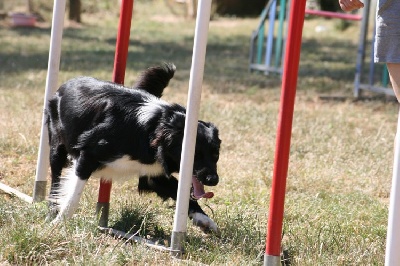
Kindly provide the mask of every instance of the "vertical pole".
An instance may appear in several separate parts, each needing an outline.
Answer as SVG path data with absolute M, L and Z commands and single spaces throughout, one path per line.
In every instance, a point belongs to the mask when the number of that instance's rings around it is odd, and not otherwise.
M 277 0 L 270 0 L 274 2 L 272 2 L 271 8 L 269 11 L 269 26 L 267 39 L 266 50 L 265 61 L 265 65 L 267 70 L 264 72 L 268 73 L 268 69 L 271 65 L 271 61 L 273 49 L 274 33 L 275 24 L 276 8 L 276 4 Z
M 171 242 L 171 254 L 177 256 L 181 255 L 182 249 L 182 245 L 186 235 L 189 201 L 193 167 L 195 145 L 197 132 L 198 116 L 200 105 L 202 84 L 204 71 L 205 60 L 208 30 L 212 0 L 200 0 L 198 3 L 198 9 L 195 31 L 193 53 L 189 84 L 189 91 L 186 116 L 181 158 L 177 198 Z
M 354 84 L 354 97 L 358 98 L 360 95 L 360 87 L 362 74 L 363 70 L 365 53 L 367 37 L 368 29 L 369 18 L 370 6 L 370 1 L 364 1 L 363 17 L 362 18 L 360 33 L 359 44 L 357 53 L 356 66 L 356 70 Z
M 265 29 L 265 25 L 263 24 L 260 28 L 258 32 L 257 45 L 257 61 L 256 59 L 257 64 L 261 64 L 262 58 L 262 50 L 264 41 Z
M 280 0 L 279 20 L 278 33 L 275 46 L 276 46 L 275 61 L 275 67 L 278 69 L 281 65 L 282 53 L 283 33 L 283 29 L 285 17 L 286 9 L 286 0 Z
M 61 52 L 61 44 L 63 31 L 65 11 L 66 4 L 66 0 L 54 0 L 53 11 L 52 26 L 51 30 L 50 47 L 48 63 L 48 70 L 47 72 L 43 110 L 45 109 L 49 100 L 56 90 L 57 86 Z M 42 122 L 37 164 L 36 169 L 36 174 L 33 195 L 33 201 L 36 202 L 43 201 L 46 196 L 46 190 L 47 176 L 49 165 L 49 156 L 50 152 L 48 135 L 45 116 L 43 114 Z
M 280 69 L 284 69 L 283 68 L 282 64 L 283 64 L 285 56 L 285 50 L 283 50 L 281 54 L 281 62 Z M 285 6 L 286 10 L 285 14 L 288 19 L 289 16 L 290 8 L 286 8 Z M 287 38 L 284 38 L 283 41 L 282 47 L 286 47 L 287 42 Z M 291 1 L 295 1 L 293 0 L 287 0 L 287 6 L 290 7 L 291 5 Z M 288 27 L 286 27 L 284 36 L 287 36 L 288 34 Z M 280 74 L 283 75 L 283 70 L 282 70 Z
M 131 22 L 133 9 L 134 0 L 122 0 L 120 11 L 120 17 L 119 21 L 117 37 L 115 54 L 114 63 L 113 78 L 113 82 L 120 84 L 124 84 L 125 71 L 128 53 L 129 42 L 130 36 Z M 100 183 L 98 199 L 96 210 L 99 215 L 99 227 L 107 227 L 108 223 L 109 206 L 112 183 L 105 181 L 102 179 Z
M 372 88 L 374 86 L 375 78 L 374 76 L 375 72 L 375 66 L 374 57 L 375 53 L 374 48 L 375 43 L 376 25 L 376 20 L 375 20 L 373 33 L 372 36 L 370 56 L 370 60 L 369 75 L 369 84 Z
M 290 145 L 293 115 L 300 55 L 302 35 L 304 20 L 306 0 L 294 0 L 290 6 L 289 27 L 287 40 L 285 60 L 284 61 L 282 83 L 282 89 L 278 124 L 273 177 L 271 192 L 268 222 L 264 265 L 273 266 L 280 265 L 280 258 L 281 238 L 283 222 L 284 203 L 285 197 L 286 181 L 288 169 Z
M 400 156 L 400 112 L 399 112 L 396 136 L 395 140 L 394 157 L 393 171 L 391 192 L 390 196 L 389 211 L 388 224 L 386 244 L 385 265 L 388 266 L 400 265 L 400 254 L 399 250 L 400 244 L 400 182 L 400 162 L 399 164 Z
M 384 87 L 388 87 L 388 79 L 389 81 L 388 72 L 387 65 L 385 64 L 382 71 L 382 86 Z

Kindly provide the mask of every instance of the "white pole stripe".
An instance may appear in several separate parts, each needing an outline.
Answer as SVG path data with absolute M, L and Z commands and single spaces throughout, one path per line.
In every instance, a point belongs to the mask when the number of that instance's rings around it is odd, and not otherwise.
M 190 70 L 189 91 L 187 109 L 181 159 L 179 180 L 176 209 L 174 219 L 173 232 L 181 233 L 185 233 L 187 229 L 188 208 L 192 176 L 194 155 L 197 131 L 198 116 L 201 98 L 201 94 L 206 50 L 209 23 L 211 7 L 211 0 L 200 0 L 198 3 L 198 9 L 195 32 L 193 52 L 191 71 Z M 175 244 L 179 243 L 171 243 L 173 248 Z
M 53 14 L 49 55 L 47 76 L 46 81 L 44 104 L 43 110 L 44 110 L 50 97 L 54 94 L 57 88 L 58 76 L 60 63 L 61 45 L 64 22 L 66 0 L 55 0 L 53 8 Z M 46 181 L 49 165 L 49 155 L 48 134 L 45 122 L 45 118 L 43 114 L 38 156 L 35 181 Z M 34 201 L 37 197 L 34 194 Z M 36 193 L 36 189 L 34 193 Z

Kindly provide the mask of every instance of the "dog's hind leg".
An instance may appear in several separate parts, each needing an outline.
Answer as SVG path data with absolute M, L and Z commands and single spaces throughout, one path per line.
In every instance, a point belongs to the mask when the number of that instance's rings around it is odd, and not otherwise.
M 51 223 L 57 223 L 63 220 L 63 219 L 67 219 L 71 217 L 77 208 L 85 185 L 87 183 L 87 179 L 85 180 L 79 178 L 75 173 L 75 167 L 68 169 L 68 172 L 66 176 L 62 178 L 61 182 L 61 186 L 59 190 L 60 210 L 56 217 Z
M 60 177 L 62 173 L 63 168 L 66 167 L 68 160 L 68 153 L 65 145 L 63 142 L 63 135 L 62 124 L 60 120 L 60 115 L 58 110 L 59 106 L 59 98 L 54 98 L 48 102 L 48 105 L 45 111 L 46 121 L 48 132 L 50 150 L 49 157 L 51 172 L 51 186 L 49 196 L 49 212 L 46 220 L 50 220 L 54 218 L 57 214 L 58 210 L 58 204 L 56 200 L 59 196 L 58 197 L 58 192 L 60 188 Z
M 140 176 L 139 181 L 138 187 L 139 193 L 148 192 L 154 192 L 160 197 L 164 200 L 170 198 L 176 201 L 177 197 L 178 180 L 175 177 L 171 176 L 168 179 L 165 175 L 156 177 Z M 219 233 L 218 227 L 214 221 L 206 215 L 196 200 L 190 199 L 189 203 L 188 214 L 189 218 L 193 220 L 193 224 L 201 228 L 202 231 L 207 232 L 214 231 L 212 232 Z
M 68 170 L 66 176 L 61 180 L 60 187 L 58 193 L 60 204 L 60 210 L 57 216 L 53 221 L 54 224 L 64 219 L 67 219 L 71 217 L 77 208 L 85 185 L 92 172 L 98 168 L 100 164 L 89 154 L 81 150 L 79 158 L 73 163 L 73 167 Z
M 63 169 L 67 164 L 68 160 L 67 156 L 67 152 L 64 145 L 62 145 L 55 143 L 51 143 L 50 154 L 51 181 L 51 185 L 49 199 L 49 213 L 47 219 L 52 219 L 56 216 L 58 211 L 57 202 L 55 202 L 60 186 L 60 177 Z

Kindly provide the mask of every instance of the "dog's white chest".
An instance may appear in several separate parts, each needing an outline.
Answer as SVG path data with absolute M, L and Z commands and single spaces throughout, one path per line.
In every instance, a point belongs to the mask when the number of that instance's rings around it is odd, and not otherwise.
M 102 178 L 106 180 L 119 181 L 123 181 L 131 178 L 134 176 L 140 176 L 145 175 L 150 176 L 154 176 L 162 174 L 164 172 L 161 164 L 157 162 L 153 164 L 143 164 L 138 161 L 132 160 L 128 156 L 124 156 L 114 161 L 106 164 L 105 163 L 105 167 L 92 173 L 92 176 L 95 177 Z

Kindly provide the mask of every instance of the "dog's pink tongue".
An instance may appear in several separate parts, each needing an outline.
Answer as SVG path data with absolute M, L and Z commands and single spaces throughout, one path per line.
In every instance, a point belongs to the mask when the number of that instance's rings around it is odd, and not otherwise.
M 193 191 L 193 195 L 196 199 L 205 198 L 211 198 L 215 195 L 214 194 L 213 192 L 205 192 L 204 187 L 204 185 L 199 182 L 195 176 L 193 176 L 192 179 Z

